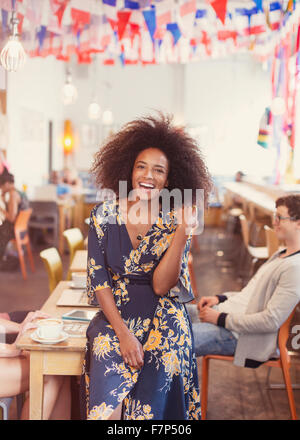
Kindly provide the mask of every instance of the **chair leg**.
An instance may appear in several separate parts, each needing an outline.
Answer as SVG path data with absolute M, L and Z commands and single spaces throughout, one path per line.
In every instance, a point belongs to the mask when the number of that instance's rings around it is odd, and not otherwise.
M 287 360 L 288 359 L 282 359 L 281 357 L 282 370 L 287 392 L 288 399 L 291 415 L 292 420 L 297 420 L 297 416 L 295 403 L 294 398 L 291 381 L 289 367 Z
M 17 239 L 16 241 L 19 258 L 22 275 L 24 280 L 26 280 L 27 279 L 27 275 L 26 270 L 24 258 L 22 246 L 18 241 Z
M 202 361 L 202 374 L 201 395 L 201 418 L 202 420 L 206 420 L 207 407 L 208 395 L 208 390 L 209 370 L 209 360 L 210 359 L 205 356 L 203 356 Z
M 28 241 L 27 245 L 27 249 L 29 261 L 30 263 L 32 273 L 33 272 L 35 272 L 35 268 L 32 252 L 30 242 Z

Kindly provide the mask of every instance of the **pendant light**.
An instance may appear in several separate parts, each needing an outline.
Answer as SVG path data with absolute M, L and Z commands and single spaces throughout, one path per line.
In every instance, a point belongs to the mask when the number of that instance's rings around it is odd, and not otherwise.
M 77 90 L 73 83 L 72 82 L 72 78 L 70 69 L 68 66 L 66 74 L 66 81 L 63 87 L 62 94 L 63 92 L 63 101 L 64 105 L 68 105 L 72 104 L 76 101 L 78 94 Z
M 27 56 L 21 43 L 19 40 L 18 28 L 19 20 L 16 16 L 16 12 L 13 10 L 11 19 L 12 33 L 10 36 L 8 41 L 4 47 L 1 52 L 0 59 L 2 65 L 7 71 L 11 72 L 15 72 L 23 67 L 25 63 Z

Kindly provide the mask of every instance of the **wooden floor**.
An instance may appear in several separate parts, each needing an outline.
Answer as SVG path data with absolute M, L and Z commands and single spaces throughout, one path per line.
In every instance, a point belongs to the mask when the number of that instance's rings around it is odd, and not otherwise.
M 286 393 L 284 390 L 267 390 L 266 383 L 268 368 L 262 366 L 256 370 L 237 367 L 229 363 L 221 361 L 211 361 L 207 418 L 213 420 L 288 420 L 290 416 Z M 194 263 L 197 281 L 197 285 L 200 296 L 212 295 L 231 290 L 240 290 L 241 284 L 237 277 L 235 268 L 236 264 L 230 262 L 230 257 L 239 250 L 240 240 L 238 234 L 229 240 L 224 230 L 215 228 L 206 228 L 203 234 L 198 238 L 199 252 L 194 252 Z M 33 274 L 28 273 L 28 281 L 23 281 L 20 271 L 14 272 L 0 272 L 0 311 L 27 310 L 38 310 L 48 297 L 48 280 L 38 252 L 46 246 L 41 246 L 34 249 L 34 257 L 37 271 Z M 293 359 L 293 363 L 291 371 L 293 383 L 300 383 L 300 352 Z M 271 375 L 271 383 L 282 383 L 281 370 L 273 368 Z M 300 390 L 294 391 L 298 415 L 300 419 Z M 63 255 L 64 275 L 66 275 L 68 266 L 68 255 Z M 201 358 L 198 359 L 199 378 L 201 378 Z M 15 419 L 15 409 L 13 405 L 10 417 Z M 296 318 L 299 324 L 299 313 Z

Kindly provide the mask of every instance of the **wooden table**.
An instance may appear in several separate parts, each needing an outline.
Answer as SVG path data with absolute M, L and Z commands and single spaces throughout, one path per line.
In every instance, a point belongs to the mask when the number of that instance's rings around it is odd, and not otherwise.
M 87 270 L 87 250 L 80 250 L 76 251 L 72 262 L 70 268 L 70 272 L 81 272 L 79 273 L 86 272 Z
M 228 192 L 234 195 L 238 196 L 242 199 L 247 203 L 251 203 L 256 208 L 262 212 L 267 215 L 272 216 L 276 209 L 275 206 L 275 201 L 277 197 L 269 194 L 260 190 L 256 189 L 245 183 L 239 182 L 227 182 L 222 185 Z
M 74 375 L 79 376 L 81 373 L 82 363 L 84 355 L 86 342 L 86 338 L 73 338 L 69 337 L 66 341 L 53 345 L 45 345 L 34 342 L 30 337 L 31 329 L 19 339 L 17 346 L 20 349 L 30 351 L 30 386 L 29 390 L 30 406 L 30 420 L 41 420 L 43 411 L 43 375 Z M 66 281 L 61 281 L 46 302 L 41 310 L 54 317 L 60 317 L 65 313 L 75 308 L 73 307 L 57 307 L 56 303 L 62 293 L 70 284 Z M 91 307 L 87 310 L 98 310 L 97 308 Z

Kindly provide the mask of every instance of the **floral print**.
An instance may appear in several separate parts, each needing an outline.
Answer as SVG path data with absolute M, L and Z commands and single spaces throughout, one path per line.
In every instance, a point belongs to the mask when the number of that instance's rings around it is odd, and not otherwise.
M 164 218 L 161 211 L 155 222 L 141 241 L 137 249 L 133 249 L 126 227 L 121 218 L 117 200 L 108 200 L 92 209 L 88 243 L 88 275 L 87 290 L 90 303 L 97 304 L 96 292 L 108 288 L 112 290 L 117 308 L 128 328 L 142 344 L 144 353 L 144 365 L 140 370 L 125 364 L 121 355 L 119 341 L 112 327 L 101 310 L 97 314 L 91 322 L 87 331 L 86 353 L 83 365 L 81 395 L 83 404 L 82 409 L 84 418 L 96 420 L 104 420 L 109 418 L 118 405 L 123 404 L 123 418 L 127 420 L 192 419 L 200 419 L 200 399 L 198 385 L 197 366 L 194 352 L 191 325 L 184 304 L 193 299 L 187 265 L 190 242 L 189 238 L 184 252 L 180 276 L 177 285 L 163 297 L 156 296 L 150 283 L 153 273 L 170 244 L 176 229 L 174 213 L 170 211 Z

